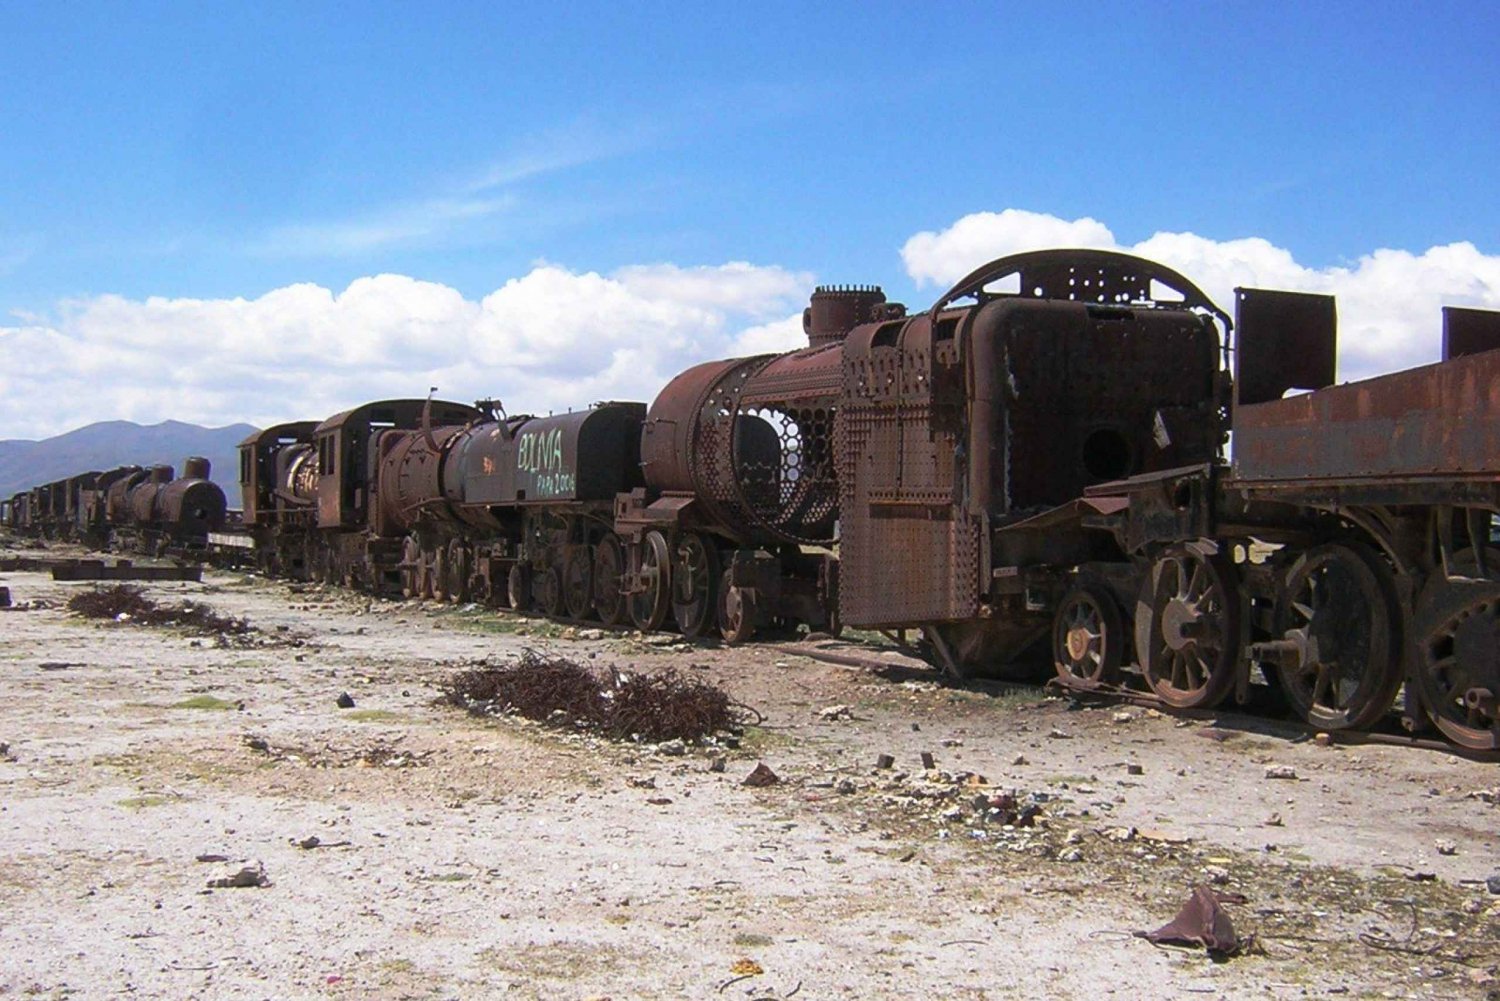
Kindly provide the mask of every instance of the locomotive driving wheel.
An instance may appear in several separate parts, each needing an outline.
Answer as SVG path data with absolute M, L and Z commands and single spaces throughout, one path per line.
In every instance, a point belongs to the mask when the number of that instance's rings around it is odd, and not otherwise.
M 1156 695 L 1173 708 L 1209 708 L 1220 702 L 1233 687 L 1240 637 L 1240 604 L 1233 563 L 1220 554 L 1205 555 L 1196 548 L 1175 545 L 1153 562 L 1138 607 L 1136 619 L 1136 650 L 1146 680 Z
M 585 620 L 593 609 L 592 558 L 588 545 L 571 546 L 564 563 L 563 574 L 564 599 L 569 617 L 575 620 Z
M 1316 547 L 1300 556 L 1288 572 L 1276 616 L 1283 649 L 1276 671 L 1290 706 L 1310 724 L 1325 729 L 1366 728 L 1390 708 L 1401 679 L 1400 613 L 1389 568 L 1378 556 L 1363 547 L 1333 544 Z
M 529 611 L 532 606 L 531 566 L 518 561 L 512 564 L 507 577 L 507 598 L 510 607 L 517 611 Z
M 731 584 L 731 571 L 725 570 L 720 581 L 718 603 L 718 623 L 721 635 L 726 643 L 733 645 L 745 642 L 752 638 L 756 630 L 758 613 L 754 590 Z
M 1473 552 L 1459 554 L 1453 565 L 1454 575 L 1463 579 L 1444 579 L 1440 573 L 1421 593 L 1414 617 L 1414 668 L 1417 683 L 1429 713 L 1441 731 L 1458 745 L 1474 750 L 1500 749 L 1500 579 L 1478 577 Z M 1500 554 L 1491 549 L 1485 558 L 1489 568 L 1500 567 Z
M 696 638 L 704 634 L 715 622 L 716 612 L 715 593 L 719 576 L 717 552 L 711 540 L 699 533 L 685 533 L 679 541 L 672 568 L 672 609 L 674 618 L 682 634 L 689 638 Z
M 623 551 L 617 536 L 609 532 L 596 545 L 592 577 L 594 606 L 600 620 L 607 625 L 617 625 L 623 622 L 628 613 L 621 587 L 621 574 L 624 564 Z
M 666 540 L 660 531 L 654 529 L 647 532 L 640 546 L 640 589 L 631 594 L 629 602 L 631 618 L 638 628 L 646 632 L 655 631 L 664 623 L 671 604 L 671 590 L 670 586 L 671 560 Z
M 542 612 L 550 618 L 560 618 L 564 608 L 564 587 L 561 567 L 553 566 L 547 568 L 536 577 L 534 587 L 536 600 Z
M 1073 688 L 1089 690 L 1117 682 L 1125 645 L 1124 631 L 1121 614 L 1113 597 L 1101 586 L 1085 584 L 1075 588 L 1064 597 L 1055 614 L 1052 631 L 1052 642 L 1055 668 L 1062 683 Z
M 450 589 L 450 559 L 447 549 L 439 544 L 432 554 L 431 561 L 431 593 L 433 598 L 438 601 L 452 601 Z
M 420 584 L 422 555 L 420 545 L 414 536 L 408 536 L 403 542 L 400 574 L 402 585 L 401 591 L 404 598 L 411 599 L 420 596 Z
M 460 540 L 454 539 L 447 546 L 447 562 L 446 587 L 449 601 L 457 603 L 468 600 L 470 593 L 469 581 L 470 571 L 470 563 L 468 550 Z

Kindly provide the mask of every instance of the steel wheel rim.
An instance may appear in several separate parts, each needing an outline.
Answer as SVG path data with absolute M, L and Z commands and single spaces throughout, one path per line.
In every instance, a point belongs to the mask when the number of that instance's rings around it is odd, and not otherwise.
M 665 620 L 670 604 L 670 568 L 669 555 L 665 539 L 658 530 L 649 530 L 643 541 L 640 556 L 641 590 L 632 594 L 630 603 L 632 619 L 642 631 L 653 631 L 659 628 Z
M 1122 622 L 1111 598 L 1088 586 L 1071 591 L 1059 605 L 1053 628 L 1054 665 L 1061 681 L 1069 686 L 1091 689 L 1116 680 L 1123 651 Z
M 1294 640 L 1302 651 L 1316 652 L 1321 658 L 1311 664 L 1278 667 L 1278 672 L 1286 696 L 1305 721 L 1331 729 L 1358 728 L 1368 725 L 1389 709 L 1400 681 L 1399 640 L 1395 632 L 1395 608 L 1386 585 L 1377 574 L 1374 558 L 1345 545 L 1330 545 L 1307 552 L 1294 564 L 1287 578 L 1286 601 L 1278 613 L 1278 626 L 1284 638 Z
M 1500 696 L 1500 672 L 1495 663 L 1495 646 L 1500 637 L 1500 584 L 1485 582 L 1458 584 L 1443 582 L 1428 588 L 1417 616 L 1416 673 L 1428 711 L 1441 731 L 1456 743 L 1472 750 L 1500 749 L 1500 715 L 1492 700 L 1488 706 L 1475 703 L 1470 693 L 1488 692 L 1491 700 Z
M 1141 664 L 1149 685 L 1164 702 L 1175 708 L 1206 708 L 1217 704 L 1228 692 L 1233 680 L 1238 644 L 1238 596 L 1233 586 L 1233 565 L 1221 557 L 1207 557 L 1186 549 L 1178 549 L 1161 556 L 1151 570 L 1148 630 Z
M 566 563 L 564 578 L 565 601 L 570 618 L 578 620 L 586 619 L 593 607 L 592 564 L 591 554 L 586 546 L 578 546 L 570 553 Z
M 618 624 L 625 616 L 624 602 L 620 587 L 620 579 L 623 563 L 620 544 L 614 534 L 604 536 L 596 548 L 594 571 L 594 601 L 596 610 L 601 620 L 610 625 Z
M 693 639 L 703 634 L 713 620 L 715 611 L 714 592 L 717 577 L 716 554 L 711 544 L 697 533 L 688 533 L 679 541 L 676 560 L 672 569 L 673 615 L 682 633 Z

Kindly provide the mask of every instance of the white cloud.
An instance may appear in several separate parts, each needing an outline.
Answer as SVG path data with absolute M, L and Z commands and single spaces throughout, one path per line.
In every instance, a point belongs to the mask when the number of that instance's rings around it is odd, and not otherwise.
M 390 273 L 358 279 L 338 293 L 312 284 L 287 285 L 254 299 L 131 299 L 110 295 L 63 303 L 54 319 L 0 328 L 0 416 L 10 437 L 42 437 L 93 421 L 121 418 L 150 423 L 169 418 L 212 424 L 320 418 L 361 402 L 385 397 L 422 396 L 434 384 L 447 399 L 500 398 L 511 412 L 576 408 L 604 398 L 650 400 L 671 375 L 697 361 L 798 345 L 801 318 L 765 322 L 798 307 L 814 282 L 811 275 L 735 262 L 716 267 L 636 266 L 611 274 L 579 273 L 545 262 L 475 302 L 447 286 Z
M 967 215 L 940 232 L 921 232 L 908 240 L 901 251 L 908 273 L 920 286 L 949 285 L 991 259 L 1021 251 L 1063 246 L 1121 250 L 1173 267 L 1204 290 L 1214 302 L 1232 313 L 1235 286 L 1272 288 L 1337 295 L 1339 313 L 1339 378 L 1347 381 L 1435 361 L 1440 353 L 1441 305 L 1500 308 L 1500 256 L 1486 255 L 1468 242 L 1433 247 L 1419 253 L 1381 248 L 1362 255 L 1348 266 L 1312 267 L 1298 263 L 1290 251 L 1257 237 L 1218 241 L 1187 233 L 1160 232 L 1133 245 L 1121 244 L 1107 227 L 1090 217 L 1070 221 L 1043 214 L 1010 209 Z

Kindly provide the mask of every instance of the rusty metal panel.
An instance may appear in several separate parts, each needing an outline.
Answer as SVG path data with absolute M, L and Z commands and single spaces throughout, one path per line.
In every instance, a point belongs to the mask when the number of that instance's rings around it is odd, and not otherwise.
M 1378 477 L 1474 479 L 1493 481 L 1500 477 L 1500 352 L 1491 351 L 1302 395 L 1238 408 L 1235 415 L 1232 474 L 1237 481 L 1280 481 L 1292 487 L 1318 482 L 1365 480 Z
M 1281 398 L 1288 389 L 1317 390 L 1334 383 L 1337 330 L 1336 304 L 1333 296 L 1246 288 L 1236 288 L 1236 324 L 1235 405 L 1252 405 Z
M 1446 360 L 1500 348 L 1500 311 L 1453 307 L 1443 307 L 1442 359 Z

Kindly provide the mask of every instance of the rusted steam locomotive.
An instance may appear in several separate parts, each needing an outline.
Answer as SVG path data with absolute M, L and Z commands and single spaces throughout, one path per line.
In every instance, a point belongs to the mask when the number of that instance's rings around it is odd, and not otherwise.
M 1138 678 L 1170 707 L 1208 707 L 1265 680 L 1306 720 L 1324 729 L 1364 728 L 1389 711 L 1404 684 L 1403 718 L 1414 730 L 1433 724 L 1466 748 L 1500 748 L 1500 423 L 1500 314 L 1446 308 L 1442 362 L 1357 383 L 1334 386 L 1336 315 L 1331 297 L 1241 288 L 1233 319 L 1179 273 L 1125 254 L 1060 250 L 1009 256 L 974 271 L 925 312 L 909 315 L 874 287 L 819 288 L 803 316 L 810 345 L 795 352 L 698 364 L 674 378 L 651 404 L 611 403 L 555 417 L 507 416 L 495 407 L 416 400 L 374 402 L 321 423 L 281 424 L 241 444 L 245 525 L 265 569 L 414 595 L 487 602 L 698 636 L 714 628 L 734 643 L 767 629 L 919 628 L 947 671 L 1022 672 L 1047 655 L 1065 684 L 1096 689 Z
M 186 554 L 205 551 L 209 534 L 224 529 L 228 513 L 225 492 L 209 478 L 211 469 L 207 459 L 189 456 L 179 478 L 171 466 L 122 466 L 106 471 L 90 471 L 21 492 L 0 503 L 0 523 L 12 529 L 47 538 L 79 542 L 99 548 L 112 545 L 160 554 L 170 549 Z

